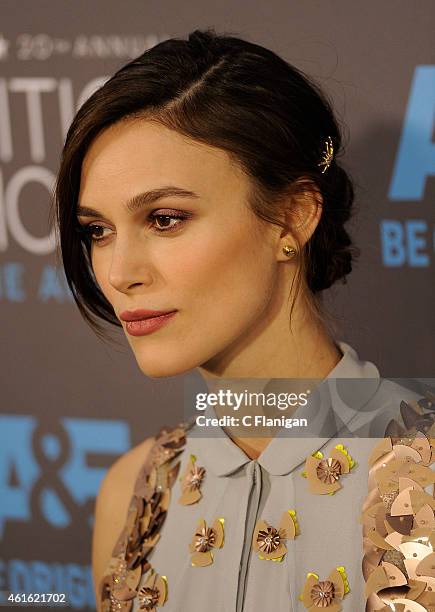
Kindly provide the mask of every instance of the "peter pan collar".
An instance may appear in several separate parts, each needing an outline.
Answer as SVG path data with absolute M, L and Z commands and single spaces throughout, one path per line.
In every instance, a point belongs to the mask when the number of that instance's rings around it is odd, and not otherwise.
M 353 419 L 358 415 L 361 408 L 368 403 L 378 389 L 381 381 L 379 370 L 372 362 L 360 360 L 356 351 L 347 343 L 339 340 L 338 344 L 343 354 L 341 359 L 311 395 L 307 405 L 299 407 L 290 417 L 295 418 L 305 416 L 309 423 L 309 432 L 304 432 L 303 436 L 295 430 L 280 429 L 268 445 L 256 460 L 266 471 L 273 475 L 286 475 L 303 463 L 308 455 L 319 449 L 338 433 L 344 437 L 352 437 L 350 427 Z M 246 455 L 244 451 L 233 442 L 223 428 L 219 428 L 219 433 L 213 436 L 209 433 L 201 437 L 200 428 L 196 424 L 188 434 L 191 451 L 197 455 L 199 463 L 218 476 L 228 476 L 247 463 L 254 461 Z M 209 406 L 205 411 L 205 416 L 216 417 L 213 407 Z

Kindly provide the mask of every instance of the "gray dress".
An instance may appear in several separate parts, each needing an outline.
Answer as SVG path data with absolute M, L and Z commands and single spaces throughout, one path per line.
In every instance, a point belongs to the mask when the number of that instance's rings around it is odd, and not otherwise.
M 368 492 L 369 458 L 378 441 L 375 430 L 383 432 L 391 418 L 397 419 L 400 401 L 415 402 L 419 397 L 414 392 L 381 377 L 374 363 L 361 361 L 354 349 L 344 342 L 338 342 L 344 356 L 311 397 L 310 403 L 291 416 L 307 416 L 313 436 L 290 435 L 281 429 L 257 459 L 252 460 L 222 431 L 220 436 L 200 436 L 197 424 L 188 431 L 182 445 L 176 435 L 163 451 L 161 445 L 145 463 L 136 483 L 135 497 L 101 587 L 103 610 L 151 610 L 169 612 L 291 612 L 322 609 L 355 612 L 366 610 L 365 580 L 362 571 L 363 541 L 360 517 Z M 325 487 L 335 487 L 327 477 L 316 480 L 306 460 L 319 450 L 324 458 L 340 456 L 350 468 L 341 471 L 338 489 L 325 493 Z M 356 382 L 348 401 L 343 401 L 342 378 Z M 128 565 L 124 563 L 128 534 L 131 542 Z M 189 468 L 194 470 L 186 481 Z M 208 408 L 206 414 L 213 415 L 213 410 Z M 155 465 L 164 466 L 154 472 Z

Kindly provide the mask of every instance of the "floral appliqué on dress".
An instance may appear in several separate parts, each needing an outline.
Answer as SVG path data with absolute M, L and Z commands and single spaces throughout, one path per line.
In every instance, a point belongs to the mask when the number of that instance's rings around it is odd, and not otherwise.
M 258 558 L 262 560 L 269 560 L 281 562 L 287 552 L 285 540 L 289 539 L 293 539 L 301 533 L 294 509 L 283 512 L 278 528 L 271 526 L 264 520 L 258 520 L 253 533 L 252 546 L 253 550 L 258 553 Z
M 199 502 L 202 497 L 201 486 L 206 473 L 205 467 L 201 467 L 196 464 L 196 456 L 192 454 L 190 458 L 183 476 L 180 479 L 182 483 L 181 486 L 182 492 L 178 500 L 181 505 L 190 505 Z
M 205 520 L 200 519 L 189 547 L 191 555 L 191 562 L 192 566 L 206 566 L 213 563 L 213 555 L 212 548 L 222 548 L 224 544 L 224 518 L 219 518 L 214 521 L 213 526 L 208 528 Z
M 167 580 L 165 576 L 161 576 L 152 570 L 151 571 L 149 577 L 143 586 L 139 589 L 138 594 L 139 608 L 148 612 L 156 612 L 156 608 L 164 605 L 167 599 Z
M 333 494 L 343 487 L 340 481 L 343 474 L 348 474 L 352 468 L 356 465 L 355 462 L 342 444 L 337 444 L 331 452 L 329 457 L 325 459 L 322 452 L 318 451 L 307 457 L 305 464 L 305 470 L 301 475 L 306 477 L 309 483 L 309 491 L 315 494 Z
M 319 580 L 319 576 L 313 572 L 308 573 L 303 590 L 299 598 L 303 603 L 306 609 L 312 612 L 316 611 L 320 608 L 327 608 L 327 612 L 340 612 L 342 609 L 341 602 L 346 594 L 350 591 L 348 581 L 344 566 L 338 566 L 331 572 L 326 580 Z

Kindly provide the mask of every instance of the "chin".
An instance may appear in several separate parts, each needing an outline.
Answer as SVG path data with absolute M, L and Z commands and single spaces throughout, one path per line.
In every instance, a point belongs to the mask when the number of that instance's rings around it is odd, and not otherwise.
M 194 335 L 187 340 L 179 337 L 167 339 L 150 342 L 146 340 L 141 344 L 131 345 L 138 366 L 144 375 L 151 378 L 159 378 L 172 377 L 184 374 L 206 363 L 221 351 L 222 338 L 208 338 L 207 342 L 203 342 Z
M 136 355 L 137 364 L 144 375 L 150 378 L 157 378 L 171 377 L 183 374 L 196 367 L 195 363 L 190 364 L 186 359 L 172 360 L 157 356 L 144 358 L 144 356 Z

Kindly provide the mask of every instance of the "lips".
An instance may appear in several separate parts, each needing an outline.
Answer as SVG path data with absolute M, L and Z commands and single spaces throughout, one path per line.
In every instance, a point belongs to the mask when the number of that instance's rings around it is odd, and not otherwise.
M 119 316 L 122 320 L 127 322 L 136 321 L 157 317 L 171 313 L 176 312 L 175 310 L 169 310 L 165 311 L 157 310 L 138 309 L 130 311 L 128 310 L 121 312 Z
M 133 313 L 137 316 L 141 316 L 142 318 L 125 322 L 125 331 L 131 336 L 143 336 L 151 334 L 157 331 L 168 324 L 174 318 L 178 311 L 169 311 L 165 313 L 153 316 L 149 316 L 149 310 L 148 315 L 145 319 L 142 315 L 138 315 L 137 312 Z M 155 312 L 163 312 L 161 311 L 152 311 Z

